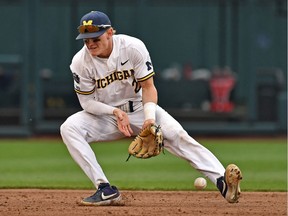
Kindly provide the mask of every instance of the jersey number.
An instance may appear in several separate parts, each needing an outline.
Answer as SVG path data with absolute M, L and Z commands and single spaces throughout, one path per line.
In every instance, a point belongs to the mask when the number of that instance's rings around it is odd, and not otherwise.
M 138 93 L 140 91 L 141 87 L 139 83 L 137 82 L 135 78 L 134 77 L 132 84 L 132 85 L 134 88 L 135 93 Z

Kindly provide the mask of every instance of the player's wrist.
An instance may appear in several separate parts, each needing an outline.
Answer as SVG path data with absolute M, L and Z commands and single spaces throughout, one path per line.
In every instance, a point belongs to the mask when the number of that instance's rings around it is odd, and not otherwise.
M 145 121 L 151 119 L 155 120 L 156 118 L 156 106 L 158 106 L 154 103 L 152 102 L 149 102 L 145 103 L 143 107 L 144 111 Z
M 112 114 L 113 112 L 113 115 L 117 116 L 117 115 L 119 111 L 119 109 L 118 108 L 114 108 Z
M 155 120 L 151 119 L 147 119 L 149 120 L 145 120 L 142 126 L 142 129 L 146 129 L 145 128 L 155 124 Z
M 117 119 L 121 120 L 122 118 L 122 114 L 120 114 L 124 112 L 118 108 L 116 108 L 113 110 L 113 114 Z M 121 119 L 120 117 L 121 115 Z

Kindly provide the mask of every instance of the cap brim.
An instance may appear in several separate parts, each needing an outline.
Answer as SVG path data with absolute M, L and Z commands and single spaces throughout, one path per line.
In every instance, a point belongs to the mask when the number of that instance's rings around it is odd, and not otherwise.
M 83 39 L 92 38 L 96 38 L 100 36 L 105 33 L 105 31 L 108 29 L 104 29 L 102 30 L 101 30 L 97 32 L 89 33 L 85 33 L 79 34 L 76 38 L 76 40 Z

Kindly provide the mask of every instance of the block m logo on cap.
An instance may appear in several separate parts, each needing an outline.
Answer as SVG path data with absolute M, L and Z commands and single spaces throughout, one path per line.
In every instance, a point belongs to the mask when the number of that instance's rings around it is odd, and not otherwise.
M 83 24 L 84 26 L 88 25 L 92 25 L 93 21 L 94 20 L 90 20 L 86 21 L 84 19 Z

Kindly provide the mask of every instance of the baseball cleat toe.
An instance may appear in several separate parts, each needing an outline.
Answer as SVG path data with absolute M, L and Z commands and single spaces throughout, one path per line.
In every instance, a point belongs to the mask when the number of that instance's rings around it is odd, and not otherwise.
M 242 174 L 239 168 L 234 164 L 231 164 L 227 166 L 225 173 L 225 179 L 227 186 L 227 192 L 225 197 L 228 202 L 231 203 L 237 203 L 241 193 L 240 186 L 240 182 L 242 179 Z
M 241 192 L 240 186 L 240 182 L 242 179 L 243 178 L 241 170 L 235 164 L 231 164 L 229 165 L 228 165 L 225 171 L 224 177 L 221 177 L 217 179 L 217 186 L 221 193 L 224 198 L 230 203 L 237 203 L 239 199 Z

